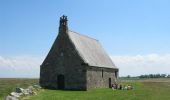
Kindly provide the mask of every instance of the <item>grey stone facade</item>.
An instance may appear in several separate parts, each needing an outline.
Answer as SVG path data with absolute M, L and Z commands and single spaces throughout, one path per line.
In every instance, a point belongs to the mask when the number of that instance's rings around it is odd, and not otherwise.
M 118 75 L 118 70 L 112 62 L 108 56 L 101 47 L 97 40 L 88 37 L 68 30 L 67 21 L 67 17 L 63 15 L 60 19 L 60 22 L 59 33 L 53 45 L 44 61 L 40 67 L 40 85 L 45 88 L 58 89 L 80 90 L 87 90 L 93 88 L 105 88 L 110 87 L 111 83 L 116 82 Z
M 106 88 L 111 87 L 112 82 L 113 83 L 116 83 L 117 82 L 118 72 L 117 74 L 117 69 L 105 68 L 93 67 L 89 66 L 87 69 L 87 89 L 94 88 Z

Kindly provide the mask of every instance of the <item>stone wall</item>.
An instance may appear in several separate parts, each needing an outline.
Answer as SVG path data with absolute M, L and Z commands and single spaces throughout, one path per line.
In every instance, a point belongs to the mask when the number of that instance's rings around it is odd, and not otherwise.
M 115 73 L 116 69 L 107 68 L 97 67 L 92 66 L 94 67 L 89 66 L 87 69 L 87 89 L 96 88 L 109 88 L 109 78 L 111 78 L 111 83 L 115 83 L 117 79 L 115 76 Z
M 86 70 L 84 66 L 82 66 L 83 61 L 81 59 L 76 50 L 74 46 L 67 35 L 68 34 L 63 33 L 61 34 L 59 34 L 50 51 L 48 55 L 45 60 L 41 66 L 40 73 L 40 83 L 42 87 L 57 89 L 58 88 L 57 81 L 57 76 L 60 75 L 64 75 L 65 84 L 65 88 L 63 89 L 68 89 L 85 90 L 86 88 Z

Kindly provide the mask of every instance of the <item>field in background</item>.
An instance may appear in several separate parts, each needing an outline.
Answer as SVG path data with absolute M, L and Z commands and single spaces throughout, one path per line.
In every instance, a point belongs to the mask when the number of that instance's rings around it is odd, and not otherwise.
M 170 78 L 168 79 L 141 79 L 143 80 L 135 79 L 130 79 L 126 80 L 126 79 L 121 80 L 122 84 L 127 85 L 127 84 L 135 86 L 133 90 L 121 90 L 103 89 L 95 89 L 87 91 L 73 91 L 51 90 L 45 89 L 39 92 L 38 95 L 30 97 L 29 96 L 29 100 L 169 100 L 170 96 Z M 38 79 L 0 79 L 0 100 L 3 100 L 2 97 L 8 94 L 18 86 L 19 87 L 26 87 L 30 85 L 37 84 L 38 84 Z
M 16 86 L 17 87 L 21 87 L 25 88 L 31 85 L 38 84 L 38 79 L 20 79 L 10 78 L 12 79 L 8 78 L 0 78 L 0 100 L 4 100 L 4 97 L 8 95 L 10 92 L 15 91 Z

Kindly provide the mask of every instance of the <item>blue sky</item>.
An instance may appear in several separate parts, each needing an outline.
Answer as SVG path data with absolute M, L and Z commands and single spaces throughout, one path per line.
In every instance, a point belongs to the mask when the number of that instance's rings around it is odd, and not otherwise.
M 40 57 L 41 59 L 38 64 L 42 61 L 47 54 L 58 33 L 58 29 L 59 17 L 64 14 L 68 16 L 69 24 L 69 29 L 76 31 L 82 34 L 90 36 L 99 40 L 109 55 L 115 59 L 115 57 L 128 57 L 126 56 L 133 57 L 131 56 L 138 57 L 139 54 L 143 57 L 150 55 L 164 56 L 169 55 L 170 51 L 170 5 L 170 0 L 99 0 L 35 0 L 1 0 L 0 3 L 0 57 L 3 59 L 13 59 L 19 56 L 30 56 L 27 58 L 34 57 Z M 0 66 L 10 66 L 7 64 L 1 64 Z M 128 75 L 126 74 L 122 73 L 122 75 Z

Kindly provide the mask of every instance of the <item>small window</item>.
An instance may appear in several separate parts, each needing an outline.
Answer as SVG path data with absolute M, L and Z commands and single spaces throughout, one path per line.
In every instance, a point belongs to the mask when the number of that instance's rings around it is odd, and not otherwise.
M 103 68 L 102 70 L 102 79 L 103 77 Z
M 63 56 L 64 54 L 65 53 L 61 52 L 60 56 Z

